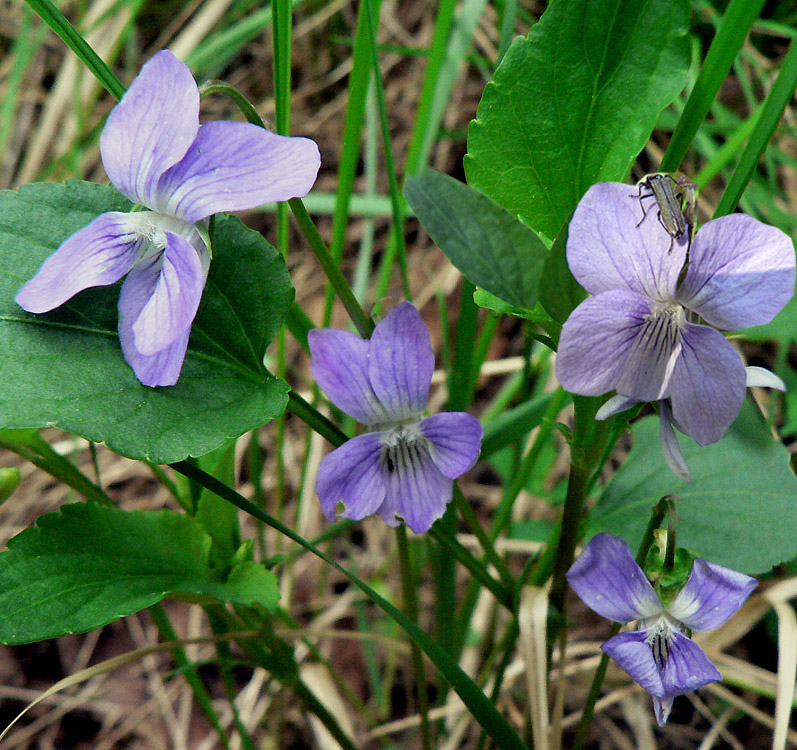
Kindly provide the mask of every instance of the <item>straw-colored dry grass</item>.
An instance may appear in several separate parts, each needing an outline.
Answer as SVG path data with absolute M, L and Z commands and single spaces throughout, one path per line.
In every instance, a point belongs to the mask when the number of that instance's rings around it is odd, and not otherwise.
M 82 680 L 42 699 L 2 742 L 3 749 L 52 748 L 212 750 L 220 742 L 195 705 L 186 682 L 173 673 L 169 653 L 159 650 L 86 676 L 80 670 L 157 644 L 157 632 L 144 612 L 97 631 L 24 647 L 0 648 L 0 730 L 23 707 L 69 674 Z M 788 600 L 797 594 L 794 579 L 763 588 L 730 624 L 701 641 L 728 679 L 678 703 L 671 724 L 654 734 L 647 698 L 618 670 L 610 670 L 606 690 L 598 705 L 595 748 L 781 748 L 797 745 L 797 732 L 789 728 L 789 707 L 794 694 L 797 623 Z M 351 589 L 313 557 L 305 556 L 283 570 L 282 604 L 304 625 L 301 631 L 291 631 L 304 679 L 365 748 L 383 747 L 384 739 L 414 748 L 418 718 L 407 704 L 411 679 L 408 643 L 392 631 L 365 636 L 354 627 L 357 607 L 374 614 Z M 4 2 L 0 14 L 0 102 L 14 98 L 0 157 L 0 188 L 38 179 L 105 179 L 92 130 L 101 124 L 113 103 L 50 32 L 32 52 L 23 78 L 14 83 L 14 44 L 24 32 L 33 44 L 39 23 L 29 28 L 22 5 Z M 532 717 L 537 748 L 553 747 L 575 726 L 608 625 L 581 610 L 563 661 L 557 646 L 550 682 L 545 680 L 545 591 L 533 590 L 523 596 L 520 649 L 509 666 L 499 707 L 519 726 Z M 352 51 L 342 38 L 354 34 L 355 10 L 351 3 L 335 0 L 295 14 L 292 131 L 316 139 L 324 160 L 317 190 L 334 192 Z M 129 17 L 128 4 L 108 0 L 62 4 L 103 58 L 116 60 L 126 82 L 143 61 L 164 45 L 184 56 L 197 47 L 237 5 L 230 0 L 148 3 L 127 40 L 121 42 Z M 261 670 L 237 670 L 240 717 L 262 748 L 336 748 L 323 729 L 303 714 L 294 698 Z M 43 514 L 79 497 L 34 467 L 6 453 L 0 465 L 19 465 L 23 477 L 21 489 L 0 510 L 0 541 L 4 542 Z M 455 301 L 460 276 L 421 231 L 410 236 L 409 265 L 412 288 L 438 346 L 441 338 L 434 296 Z M 406 153 L 424 70 L 424 59 L 390 52 L 381 55 L 395 153 L 399 168 Z M 146 467 L 97 447 L 97 462 L 101 484 L 125 509 L 172 507 L 172 500 Z M 267 120 L 273 120 L 272 49 L 267 28 L 216 74 L 243 90 Z M 445 128 L 462 136 L 439 141 L 430 160 L 435 167 L 460 176 L 467 123 L 474 116 L 484 81 L 476 66 L 464 67 L 444 117 Z M 305 442 L 303 427 L 289 417 L 283 454 L 285 473 L 285 516 L 300 534 L 311 539 L 325 527 L 310 482 L 296 514 Z M 186 647 L 216 700 L 224 728 L 232 726 L 204 616 L 198 607 L 171 602 L 165 606 L 181 638 L 197 640 Z M 364 521 L 355 541 L 344 548 L 348 561 L 366 580 L 379 580 L 398 599 L 393 537 L 381 523 Z M 427 47 L 431 38 L 435 6 L 425 0 L 383 0 L 379 42 L 388 45 Z M 346 692 L 367 700 L 362 641 L 370 638 L 385 674 L 396 676 L 392 714 L 367 727 Z M 298 301 L 314 320 L 322 318 L 324 286 L 318 266 L 295 233 L 288 258 Z M 481 384 L 484 394 L 494 392 L 506 374 L 521 367 L 511 320 L 501 323 Z M 451 732 L 441 750 L 475 746 L 479 731 L 453 694 L 432 716 L 444 718 Z M 46 437 L 90 476 L 96 474 L 86 442 L 51 430 Z M 475 52 L 494 60 L 498 41 L 495 10 L 487 6 L 473 38 Z M 499 631 L 503 616 L 488 595 L 481 596 L 472 625 L 475 635 Z M 275 469 L 273 428 L 266 426 L 257 437 L 266 461 L 263 495 L 273 498 Z M 307 356 L 289 342 L 289 379 L 301 393 L 310 385 Z M 480 480 L 478 470 L 470 478 L 469 494 L 488 515 L 499 498 L 499 488 Z M 309 655 L 299 635 L 311 638 L 345 682 L 345 691 Z M 353 271 L 356 245 L 368 224 L 355 216 L 348 231 L 344 270 Z M 274 241 L 274 215 L 252 211 L 242 219 Z M 524 493 L 516 506 L 519 515 L 546 516 L 550 506 Z M 230 102 L 216 97 L 202 103 L 207 118 L 235 117 Z M 237 444 L 239 491 L 250 493 L 244 461 L 250 438 L 245 435 Z M 508 542 L 499 545 L 520 565 L 534 549 L 530 543 Z M 777 620 L 779 656 L 759 623 L 771 611 Z M 377 253 L 387 242 L 388 220 L 377 218 L 373 227 Z M 316 436 L 309 444 L 311 474 L 328 446 Z M 468 648 L 461 664 L 472 675 L 481 668 L 479 649 Z M 423 623 L 429 624 L 430 591 L 420 590 Z M 441 376 L 432 392 L 432 409 L 445 399 Z M 267 530 L 267 549 L 287 549 L 286 543 Z M 245 535 L 256 535 L 249 517 L 240 517 Z M 387 179 L 381 169 L 376 191 L 387 194 Z M 319 216 L 321 231 L 329 232 L 330 219 Z M 761 667 L 753 659 L 776 659 Z M 240 745 L 230 728 L 232 749 Z

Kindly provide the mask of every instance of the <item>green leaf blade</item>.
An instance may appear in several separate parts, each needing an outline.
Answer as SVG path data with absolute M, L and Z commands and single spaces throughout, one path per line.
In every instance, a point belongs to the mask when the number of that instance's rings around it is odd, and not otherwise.
M 536 303 L 543 270 L 548 251 L 537 235 L 508 212 L 467 185 L 436 170 L 428 169 L 406 179 L 405 196 L 425 229 L 449 259 L 471 282 L 516 308 L 533 308 Z
M 604 530 L 623 536 L 632 548 L 640 543 L 653 506 L 663 496 L 671 493 L 678 496 L 678 543 L 700 557 L 748 574 L 760 574 L 797 554 L 797 539 L 794 534 L 797 523 L 797 480 L 790 468 L 788 449 L 774 440 L 757 411 L 748 401 L 724 439 L 703 448 L 690 439 L 678 436 L 693 477 L 692 483 L 681 483 L 668 469 L 661 454 L 658 418 L 647 417 L 633 425 L 634 446 L 628 459 L 602 494 L 590 516 L 587 538 Z
M 649 0 L 642 2 L 607 0 L 559 0 L 551 5 L 528 35 L 513 42 L 497 70 L 493 82 L 486 87 L 475 120 L 470 123 L 465 167 L 469 184 L 520 217 L 525 223 L 553 239 L 588 187 L 598 181 L 625 180 L 634 159 L 650 136 L 660 112 L 684 87 L 688 65 L 687 21 L 689 9 L 686 0 Z
M 49 314 L 31 316 L 14 303 L 14 295 L 64 239 L 105 211 L 127 211 L 131 204 L 111 187 L 75 182 L 63 185 L 39 184 L 0 193 L 0 364 L 4 373 L 0 387 L 0 426 L 14 428 L 55 426 L 83 436 L 130 457 L 164 463 L 203 454 L 283 413 L 287 402 L 288 384 L 270 375 L 262 362 L 266 347 L 283 324 L 294 295 L 284 262 L 265 240 L 233 217 L 218 216 L 214 238 L 214 258 L 179 382 L 174 387 L 150 388 L 142 385 L 122 357 L 117 331 L 118 286 L 88 289 Z
M 27 529 L 9 541 L 7 550 L 0 554 L 0 642 L 8 644 L 26 643 L 94 629 L 156 603 L 169 594 L 208 596 L 241 604 L 259 603 L 275 607 L 279 597 L 276 580 L 266 569 L 251 562 L 234 568 L 227 582 L 217 579 L 208 559 L 212 540 L 195 519 L 168 511 L 124 511 L 91 503 L 66 505 L 58 512 L 42 516 L 35 527 Z

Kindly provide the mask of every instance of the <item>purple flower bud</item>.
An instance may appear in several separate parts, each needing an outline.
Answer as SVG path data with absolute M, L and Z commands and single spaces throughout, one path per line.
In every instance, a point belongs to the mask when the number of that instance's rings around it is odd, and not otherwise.
M 104 213 L 64 242 L 17 295 L 16 300 L 26 311 L 38 313 L 54 309 L 85 288 L 113 284 L 127 274 L 119 299 L 119 332 L 123 354 L 141 382 L 150 386 L 176 384 L 183 364 L 192 322 L 198 309 L 209 268 L 211 254 L 195 224 L 220 211 L 234 211 L 308 194 L 321 163 L 317 145 L 309 139 L 281 137 L 249 123 L 221 121 L 199 125 L 199 92 L 188 67 L 168 51 L 161 51 L 146 63 L 108 119 L 101 138 L 101 158 L 112 183 L 128 199 L 150 210 L 130 213 Z
M 567 573 L 568 582 L 585 604 L 602 616 L 617 622 L 638 621 L 638 630 L 616 634 L 602 645 L 603 651 L 609 656 L 652 696 L 657 720 L 660 726 L 666 722 L 674 698 L 723 678 L 699 646 L 687 636 L 689 630 L 702 631 L 717 628 L 739 609 L 758 582 L 753 578 L 701 559 L 695 559 L 689 579 L 668 607 L 664 607 L 622 538 L 604 532 L 593 538 Z
M 767 323 L 787 304 L 795 289 L 795 255 L 791 239 L 779 230 L 739 213 L 704 224 L 688 248 L 686 234 L 675 242 L 650 210 L 645 219 L 636 194 L 626 184 L 602 183 L 592 186 L 579 203 L 569 227 L 567 259 L 575 278 L 593 295 L 576 308 L 563 326 L 556 362 L 556 374 L 566 391 L 594 397 L 615 389 L 619 399 L 610 401 L 599 414 L 600 419 L 638 402 L 657 401 L 662 403 L 662 419 L 669 420 L 662 428 L 663 445 L 669 466 L 684 480 L 690 477 L 673 432 L 673 425 L 704 446 L 719 440 L 739 413 L 744 397 L 748 375 L 738 353 L 718 330 L 733 330 Z M 682 277 L 688 250 L 689 262 Z
M 478 420 L 465 412 L 444 413 L 421 419 L 426 406 L 435 362 L 428 331 L 415 307 L 407 301 L 392 309 L 376 327 L 369 341 L 348 332 L 334 329 L 312 330 L 308 335 L 314 377 L 337 407 L 374 430 L 349 440 L 324 458 L 319 469 L 316 488 L 324 513 L 331 522 L 339 516 L 356 520 L 378 513 L 392 527 L 403 521 L 416 533 L 423 533 L 443 514 L 452 497 L 453 480 L 472 467 L 479 455 L 483 430 Z

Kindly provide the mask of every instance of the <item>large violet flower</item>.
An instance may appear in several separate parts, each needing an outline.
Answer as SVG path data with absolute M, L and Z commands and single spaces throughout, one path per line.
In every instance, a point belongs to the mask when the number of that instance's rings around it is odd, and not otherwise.
M 195 224 L 218 212 L 240 210 L 269 202 L 305 196 L 314 182 L 321 161 L 316 143 L 308 139 L 279 136 L 247 123 L 219 121 L 199 125 L 199 92 L 188 67 L 168 51 L 160 51 L 144 67 L 109 117 L 100 141 L 102 161 L 113 185 L 133 202 L 150 210 L 129 213 L 107 212 L 64 241 L 38 272 L 20 291 L 15 299 L 26 311 L 39 313 L 54 309 L 85 288 L 113 284 L 127 274 L 119 300 L 119 332 L 123 354 L 141 382 L 150 386 L 176 384 L 183 363 L 192 323 L 198 308 L 210 264 L 209 250 Z
M 563 326 L 556 362 L 556 374 L 566 391 L 594 397 L 615 389 L 617 394 L 597 415 L 603 419 L 638 402 L 660 401 L 662 425 L 662 443 L 669 466 L 685 481 L 690 477 L 674 435 L 672 424 L 704 446 L 720 439 L 740 411 L 747 385 L 783 386 L 779 378 L 760 368 L 745 368 L 739 355 L 718 330 L 740 329 L 769 322 L 793 296 L 795 278 L 795 251 L 789 236 L 746 215 L 734 214 L 708 222 L 698 231 L 689 249 L 686 234 L 676 243 L 659 222 L 654 207 L 645 218 L 637 196 L 628 185 L 604 182 L 591 187 L 580 202 L 569 226 L 567 257 L 572 274 L 592 296 L 579 305 Z
M 416 533 L 424 532 L 441 516 L 452 497 L 453 480 L 473 466 L 479 454 L 483 430 L 477 418 L 462 412 L 444 413 L 421 419 L 427 403 L 434 363 L 429 333 L 415 307 L 407 301 L 392 309 L 376 327 L 369 341 L 346 331 L 333 329 L 313 330 L 308 335 L 313 375 L 335 405 L 373 430 L 350 440 L 323 458 L 315 485 L 325 515 L 331 522 L 339 516 L 358 520 L 377 513 L 392 527 L 403 521 Z
M 686 634 L 689 630 L 702 631 L 717 628 L 739 609 L 757 584 L 754 578 L 700 559 L 695 559 L 688 581 L 665 608 L 633 557 L 625 541 L 607 532 L 593 538 L 567 573 L 568 582 L 585 604 L 602 616 L 619 623 L 638 620 L 638 630 L 616 634 L 600 647 L 609 656 L 652 696 L 657 721 L 660 726 L 666 722 L 675 696 L 693 691 L 709 683 L 721 680 L 722 676 L 703 651 Z

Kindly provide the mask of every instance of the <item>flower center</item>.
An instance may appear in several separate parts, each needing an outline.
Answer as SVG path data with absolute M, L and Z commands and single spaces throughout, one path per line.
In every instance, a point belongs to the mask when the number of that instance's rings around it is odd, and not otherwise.
M 651 323 L 654 328 L 661 330 L 663 334 L 669 338 L 676 338 L 680 329 L 686 322 L 686 310 L 680 303 L 674 302 L 661 302 L 654 305 L 652 313 L 647 318 Z
M 412 464 L 420 462 L 422 452 L 428 452 L 428 441 L 423 435 L 419 423 L 412 423 L 393 427 L 383 432 L 381 440 L 382 446 L 379 460 L 380 466 L 390 474 L 403 472 Z
M 142 260 L 146 260 L 163 252 L 167 244 L 167 232 L 180 236 L 187 240 L 200 252 L 205 248 L 205 244 L 196 228 L 184 220 L 166 214 L 150 211 L 136 211 L 127 215 L 131 230 L 141 239 L 145 241 L 142 250 Z
M 640 620 L 639 627 L 647 631 L 646 642 L 650 648 L 655 662 L 659 670 L 663 670 L 668 659 L 671 645 L 676 631 L 682 631 L 680 623 L 669 617 L 665 612 L 654 617 Z

